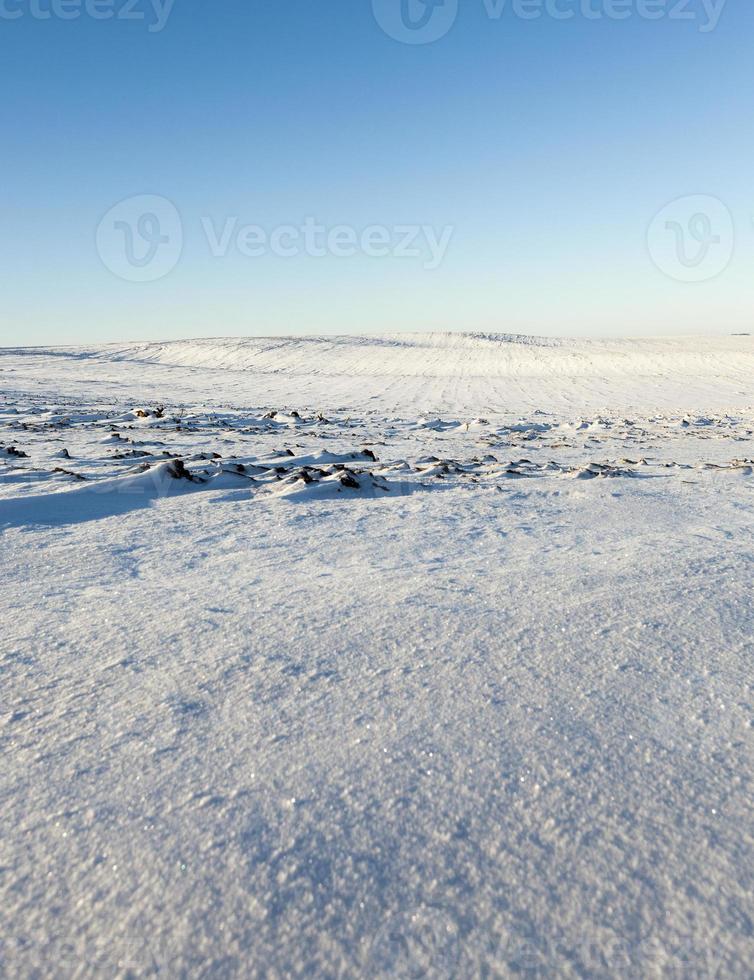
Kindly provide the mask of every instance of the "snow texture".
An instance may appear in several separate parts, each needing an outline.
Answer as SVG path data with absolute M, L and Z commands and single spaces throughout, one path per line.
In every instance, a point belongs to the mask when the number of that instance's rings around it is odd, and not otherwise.
M 224 977 L 747 977 L 754 962 L 754 339 L 747 337 L 598 342 L 478 335 L 199 340 L 84 348 L 0 350 L 1 676 L 0 976 Z

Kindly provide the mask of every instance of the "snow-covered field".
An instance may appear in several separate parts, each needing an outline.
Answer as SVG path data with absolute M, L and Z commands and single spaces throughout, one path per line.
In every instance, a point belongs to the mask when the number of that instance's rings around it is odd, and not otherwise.
M 333 977 L 745 977 L 754 973 L 754 337 L 580 342 L 480 334 L 197 341 L 77 348 L 0 350 L 1 692 L 0 976 Z

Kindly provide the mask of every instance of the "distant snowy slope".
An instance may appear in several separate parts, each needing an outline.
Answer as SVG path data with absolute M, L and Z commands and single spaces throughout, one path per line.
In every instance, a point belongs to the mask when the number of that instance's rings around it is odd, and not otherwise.
M 73 354 L 83 354 L 108 360 L 122 360 L 217 369 L 286 372 L 292 374 L 327 374 L 450 377 L 462 374 L 484 377 L 547 377 L 658 376 L 684 374 L 709 377 L 737 375 L 751 377 L 754 372 L 754 341 L 751 337 L 683 338 L 638 340 L 599 340 L 544 338 L 499 334 L 430 333 L 376 336 L 320 336 L 190 340 L 70 349 Z
M 170 398 L 169 388 L 188 396 L 215 397 L 220 383 L 229 398 L 246 404 L 274 404 L 279 401 L 362 407 L 368 402 L 418 411 L 453 409 L 470 411 L 499 412 L 542 409 L 646 408 L 727 410 L 750 405 L 754 400 L 754 338 L 747 336 L 596 340 L 539 338 L 499 334 L 430 333 L 377 336 L 340 336 L 214 339 L 59 348 L 0 349 L 0 384 L 6 371 L 42 374 L 46 380 L 79 382 L 85 378 L 122 383 L 127 370 L 129 386 L 133 386 L 133 366 L 138 365 L 140 382 L 157 397 Z

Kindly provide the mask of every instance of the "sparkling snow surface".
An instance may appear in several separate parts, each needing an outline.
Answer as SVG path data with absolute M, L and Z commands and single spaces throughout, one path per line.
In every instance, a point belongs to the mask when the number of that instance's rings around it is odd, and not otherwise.
M 0 351 L 0 750 L 0 976 L 328 977 L 747 977 L 754 965 L 754 337 L 597 342 L 473 335 L 206 341 Z

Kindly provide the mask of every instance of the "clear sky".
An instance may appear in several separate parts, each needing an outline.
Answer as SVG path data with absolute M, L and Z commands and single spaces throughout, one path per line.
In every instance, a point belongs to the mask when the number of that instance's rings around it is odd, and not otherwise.
M 754 5 L 736 0 L 506 0 L 447 0 L 435 9 L 418 0 L 178 0 L 169 9 L 159 0 L 0 0 L 1 132 L 0 344 L 9 345 L 278 333 L 361 332 L 439 329 L 598 335 L 754 331 L 754 130 L 752 124 Z

